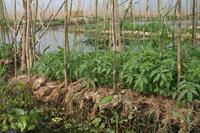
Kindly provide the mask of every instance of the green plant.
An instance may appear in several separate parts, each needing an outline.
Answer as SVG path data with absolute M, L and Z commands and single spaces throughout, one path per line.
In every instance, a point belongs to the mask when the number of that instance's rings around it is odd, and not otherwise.
M 13 109 L 9 112 L 5 114 L 2 115 L 4 116 L 2 116 L 4 120 L 3 121 L 1 125 L 1 128 L 3 132 L 7 132 L 11 130 L 19 131 L 21 132 L 30 131 L 35 129 L 38 121 L 39 119 L 39 115 L 41 111 L 37 109 L 32 109 L 30 112 L 26 111 L 22 110 L 24 109 L 20 109 L 14 108 L 16 109 Z
M 139 92 L 149 94 L 155 94 L 170 97 L 177 91 L 176 83 L 177 75 L 177 68 L 176 61 L 177 63 L 176 49 L 163 48 L 162 51 L 154 46 L 152 41 L 143 46 L 137 46 L 132 49 L 127 50 L 117 54 L 116 59 L 116 78 L 117 76 L 116 82 L 126 88 L 131 88 Z M 82 52 L 77 53 L 73 51 L 70 54 L 68 64 L 68 80 L 72 82 L 82 78 L 84 82 L 83 86 L 87 88 L 91 87 L 102 86 L 112 86 L 113 82 L 113 53 L 110 51 Z M 54 80 L 63 80 L 63 49 L 60 49 L 60 51 L 56 53 L 49 53 L 44 55 L 34 66 L 33 71 L 34 72 L 40 75 L 45 75 Z M 200 80 L 200 61 L 197 56 L 198 50 L 190 49 L 185 46 L 182 48 L 186 51 L 183 53 L 182 70 L 183 80 L 199 85 Z
M 177 98 L 177 103 L 179 104 L 185 102 L 190 103 L 190 105 L 195 98 L 199 98 L 200 94 L 200 86 L 199 84 L 191 83 L 193 82 L 188 82 L 184 80 L 184 81 L 181 82 L 176 93 L 174 93 L 173 97 L 176 98 Z
M 6 87 L 5 91 L 4 92 L 4 99 L 6 99 L 6 100 L 5 104 L 7 108 L 5 109 L 8 110 L 9 110 L 13 108 L 24 108 L 22 109 L 32 108 L 35 104 L 35 102 L 33 96 L 32 97 L 30 91 L 26 88 L 26 84 L 22 83 L 24 82 L 19 81 L 14 85 L 13 85 Z
M 0 48 L 0 59 L 10 59 L 12 56 L 12 49 L 11 45 L 7 44 L 0 44 L 1 45 Z
M 175 83 L 174 82 L 174 76 L 176 73 L 175 67 L 176 63 L 176 59 L 173 56 L 173 55 L 172 51 L 166 51 L 162 53 L 157 51 L 156 49 L 147 47 L 147 48 L 143 47 L 142 49 L 137 51 L 133 53 L 130 53 L 127 55 L 130 59 L 126 61 L 125 62 L 122 66 L 122 70 L 120 74 L 120 78 L 121 78 L 125 85 L 128 85 L 128 87 L 134 87 L 134 89 L 139 91 L 141 92 L 150 93 L 154 93 L 166 96 L 169 96 L 172 90 L 170 90 Z

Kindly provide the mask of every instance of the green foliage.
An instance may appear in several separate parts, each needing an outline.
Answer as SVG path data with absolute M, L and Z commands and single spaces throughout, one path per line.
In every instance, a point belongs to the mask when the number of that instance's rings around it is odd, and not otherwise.
M 85 80 L 85 87 L 100 85 L 111 85 L 112 83 L 112 53 L 110 52 L 97 52 L 95 53 L 72 53 L 70 56 L 68 63 L 68 76 L 69 80 L 73 81 L 82 78 Z M 62 50 L 56 54 L 47 54 L 43 56 L 39 62 L 37 62 L 33 69 L 37 74 L 42 75 L 47 75 L 49 78 L 54 79 L 63 79 L 63 67 L 63 59 L 63 50 Z
M 64 78 L 63 74 L 64 76 L 63 67 L 64 69 L 63 64 L 64 60 L 63 51 L 58 52 L 57 54 L 53 54 L 51 53 L 43 55 L 43 56 L 40 61 L 36 63 L 34 69 L 33 67 L 33 71 L 38 71 L 36 72 L 40 75 L 48 75 L 50 79 L 62 79 Z
M 140 45 L 132 50 L 125 51 L 121 53 L 117 53 L 116 60 L 116 78 L 117 76 L 116 82 L 126 88 L 131 88 L 139 92 L 149 94 L 155 94 L 170 97 L 174 96 L 176 94 L 180 94 L 181 92 L 177 93 L 178 88 L 177 85 L 177 58 L 176 49 L 169 49 L 163 48 L 162 52 L 160 52 L 160 49 L 155 48 L 151 45 L 141 47 Z M 110 51 L 95 51 L 97 52 L 85 53 L 81 53 L 71 52 L 68 62 L 68 80 L 75 81 L 79 79 L 84 79 L 84 87 L 108 86 L 112 86 L 113 82 L 113 53 Z M 57 53 L 53 53 L 45 54 L 35 65 L 33 69 L 34 72 L 41 75 L 45 75 L 53 79 L 63 79 L 63 48 Z M 182 75 L 183 75 L 182 79 L 188 82 L 188 84 L 199 85 L 200 81 L 200 61 L 198 55 L 199 50 L 193 50 L 187 47 L 183 47 L 184 51 L 182 56 L 183 56 L 182 64 L 183 70 Z M 182 89 L 178 90 L 182 92 Z M 194 98 L 198 98 L 195 95 Z
M 160 31 L 161 28 L 164 32 L 166 32 L 170 30 L 169 26 L 168 26 L 165 24 L 161 25 L 160 23 L 156 22 L 152 22 L 141 24 L 137 24 L 131 23 L 127 21 L 123 21 L 122 23 L 121 21 L 123 28 L 123 30 L 134 30 L 141 31 L 152 32 L 156 32 Z
M 8 110 L 9 110 L 13 108 L 22 108 L 24 109 L 31 108 L 37 103 L 34 103 L 34 100 L 32 96 L 31 95 L 30 91 L 26 88 L 26 84 L 25 84 L 22 82 L 18 81 L 15 86 L 10 86 L 6 87 L 5 92 L 4 90 L 4 95 L 6 99 L 6 100 L 5 104 L 7 108 L 5 109 Z
M 5 66 L 1 65 L 0 66 L 0 79 L 2 79 L 5 75 L 6 77 L 7 70 Z
M 200 96 L 200 85 L 198 84 L 196 84 L 192 82 L 188 82 L 184 80 L 184 81 L 181 82 L 177 91 L 177 93 L 175 93 L 174 97 L 178 96 L 177 97 L 177 102 L 179 103 L 183 102 L 192 103 L 193 99 L 198 98 L 199 100 Z
M 171 89 L 175 83 L 174 82 L 174 75 L 176 74 L 176 70 L 175 64 L 176 66 L 176 60 L 173 56 L 172 52 L 170 51 L 165 51 L 162 53 L 158 52 L 156 49 L 148 48 L 143 48 L 143 49 L 134 53 L 132 53 L 128 55 L 130 59 L 128 60 L 123 64 L 122 63 L 122 68 L 123 68 L 120 74 L 122 81 L 124 81 L 124 85 L 126 85 L 129 87 L 133 87 L 137 90 L 141 92 L 148 93 L 153 93 L 168 96 L 170 95 Z
M 111 100 L 112 102 L 113 96 L 107 96 L 103 98 L 100 100 L 100 101 L 99 105 L 103 105 L 109 103 Z
M 8 44 L 1 44 L 3 45 L 0 44 L 1 45 L 0 48 L 0 59 L 10 59 L 12 56 L 12 49 L 10 45 Z
M 9 112 L 5 114 L 2 115 L 3 119 L 4 119 L 0 126 L 2 131 L 5 132 L 9 132 L 7 131 L 13 130 L 22 132 L 34 130 L 36 127 L 36 125 L 39 119 L 39 115 L 41 111 L 36 109 L 32 109 L 30 112 L 26 111 L 22 110 L 24 109 L 20 109 L 14 108 L 16 109 L 13 109 Z

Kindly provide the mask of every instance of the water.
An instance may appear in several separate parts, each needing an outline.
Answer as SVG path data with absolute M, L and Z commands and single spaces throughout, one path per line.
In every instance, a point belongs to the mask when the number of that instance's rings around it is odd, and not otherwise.
M 36 45 L 36 50 L 41 53 L 48 47 L 49 47 L 47 51 L 50 52 L 54 52 L 58 50 L 58 47 L 63 47 L 64 45 L 64 26 L 62 25 L 58 26 L 52 26 L 45 32 L 44 36 L 40 39 L 41 34 L 43 34 L 44 30 L 39 31 L 36 35 L 36 41 L 40 42 Z M 71 50 L 86 51 L 94 51 L 95 49 L 95 48 L 87 44 L 85 44 L 85 41 L 87 38 L 84 33 L 81 33 L 77 35 L 74 33 L 70 33 L 68 34 L 69 38 L 69 45 Z M 5 42 L 9 43 L 12 37 L 12 33 L 13 32 L 9 31 L 9 38 L 6 38 L 5 40 L 1 38 L 1 34 L 4 32 L 0 30 L 0 44 L 1 42 Z M 182 21 L 182 27 L 185 28 L 191 26 L 191 21 L 189 21 L 185 20 L 187 21 Z M 135 24 L 142 24 L 149 23 L 152 21 L 138 21 L 140 22 L 135 22 Z M 19 34 L 17 37 L 17 42 L 19 43 L 22 36 L 21 37 L 21 33 L 19 33 Z M 167 24 L 171 26 L 172 26 L 173 21 L 166 21 Z M 198 26 L 200 23 L 200 21 L 198 21 Z M 175 25 L 176 28 L 177 24 L 177 22 Z
M 58 47 L 64 47 L 64 26 L 62 25 L 58 26 L 51 26 L 45 33 L 44 35 L 40 40 L 40 36 L 43 34 L 44 30 L 39 31 L 36 35 L 36 41 L 38 41 L 38 43 L 36 46 L 36 50 L 41 53 L 48 47 L 48 52 L 54 52 L 58 50 Z M 85 35 L 82 33 L 78 35 L 77 35 L 74 33 L 70 33 L 68 34 L 69 40 L 69 45 L 71 50 L 86 51 L 93 51 L 94 49 L 93 47 L 84 43 L 86 39 Z M 9 43 L 12 37 L 12 34 L 10 30 L 9 35 L 10 36 L 5 39 L 4 42 Z M 20 33 L 17 37 L 17 42 L 19 43 L 22 36 Z M 0 35 L 0 42 L 4 41 L 3 40 Z M 1 30 L 0 32 L 2 32 Z

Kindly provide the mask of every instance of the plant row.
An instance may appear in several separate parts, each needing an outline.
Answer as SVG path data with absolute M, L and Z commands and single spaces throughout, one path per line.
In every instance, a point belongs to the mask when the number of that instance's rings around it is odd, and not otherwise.
M 183 101 L 192 102 L 192 99 L 199 98 L 200 90 L 200 59 L 199 57 L 200 53 L 199 49 L 193 49 L 187 46 L 182 48 L 182 67 L 182 82 L 177 86 L 177 56 L 176 49 L 165 49 L 161 52 L 156 48 L 145 46 L 147 47 L 141 47 L 136 50 L 130 50 L 119 53 L 115 55 L 110 51 L 103 51 L 87 53 L 81 53 L 71 52 L 68 58 L 68 64 L 67 68 L 68 78 L 71 81 L 75 81 L 79 79 L 84 79 L 84 87 L 89 87 L 108 86 L 112 87 L 114 82 L 113 77 L 113 73 L 115 70 L 115 80 L 116 84 L 123 86 L 123 88 L 130 88 L 136 91 L 147 94 L 153 94 L 162 95 L 168 97 L 178 98 L 178 101 Z M 63 49 L 62 49 L 57 53 L 50 53 L 43 55 L 39 61 L 34 64 L 33 70 L 36 74 L 48 76 L 51 80 L 60 80 L 64 79 L 64 69 L 63 64 L 64 60 Z

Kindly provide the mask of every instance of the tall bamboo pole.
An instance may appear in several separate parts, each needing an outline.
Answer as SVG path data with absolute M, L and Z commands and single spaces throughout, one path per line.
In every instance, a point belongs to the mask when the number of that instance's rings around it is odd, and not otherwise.
M 112 14 L 112 32 L 113 46 L 114 50 L 113 51 L 113 89 L 117 88 L 116 87 L 116 49 L 115 51 L 116 47 L 116 34 L 115 30 L 116 32 L 115 21 L 115 16 L 116 18 L 115 13 L 115 7 L 116 1 L 115 0 L 111 0 L 111 4 L 110 2 L 112 9 L 111 7 L 112 11 L 111 10 Z
M 36 37 L 36 30 L 37 26 L 35 25 L 37 25 L 36 21 L 37 23 L 38 9 L 38 5 L 39 7 L 38 3 L 39 5 L 38 0 L 35 0 L 35 12 L 34 17 L 33 24 L 32 28 L 33 26 L 32 35 L 32 43 L 33 53 L 35 53 L 35 49 Z M 35 56 L 33 56 L 33 60 L 35 60 Z
M 69 53 L 69 46 L 68 31 L 68 0 L 65 0 L 65 22 L 64 27 L 65 31 L 64 40 L 64 72 L 65 84 L 67 87 L 68 83 L 67 70 L 68 69 L 67 65 L 69 56 L 68 57 Z
M 160 19 L 161 14 L 160 7 L 161 5 L 161 1 L 159 0 L 157 0 L 157 15 Z
M 111 2 L 112 6 L 112 27 L 113 31 L 112 29 L 113 35 L 113 46 L 114 50 L 119 51 L 123 50 L 122 49 L 121 42 L 121 37 L 120 32 L 121 34 L 120 29 L 120 16 L 119 11 L 118 0 L 112 0 L 112 4 Z
M 27 31 L 26 36 L 27 34 L 26 41 L 26 47 L 27 45 L 26 50 L 26 55 L 27 59 L 26 63 L 27 61 L 28 74 L 30 77 L 30 70 L 32 66 L 33 62 L 33 55 L 32 51 L 31 36 L 31 1 L 29 0 L 27 0 L 27 6 L 26 4 L 27 12 L 27 26 L 26 33 Z
M 181 0 L 177 0 L 178 11 L 177 14 L 178 24 L 177 31 L 178 35 L 177 42 L 177 47 L 178 53 L 177 51 L 178 61 L 177 67 L 178 69 L 178 85 L 181 81 L 181 70 L 182 72 L 181 67 Z
M 149 0 L 146 0 L 146 19 L 148 19 L 149 15 Z
M 16 36 L 17 28 L 17 8 L 16 10 L 17 5 L 17 1 L 15 0 L 14 1 L 14 32 L 15 30 L 14 37 L 14 42 L 13 40 L 14 45 L 14 49 L 15 53 L 14 58 L 15 74 L 16 77 L 17 74 L 17 49 L 16 42 L 17 34 Z
M 22 38 L 22 57 L 21 66 L 21 70 L 24 71 L 25 70 L 27 66 L 26 61 L 26 38 L 27 36 L 26 35 L 27 31 L 26 33 L 27 27 L 27 0 L 24 0 L 22 1 L 23 3 L 24 16 L 23 23 L 23 31 L 22 35 L 23 33 Z
M 95 10 L 96 24 L 96 29 L 95 33 L 96 31 L 95 35 L 96 37 L 95 41 L 95 45 L 98 46 L 98 0 L 95 0 Z
M 192 6 L 193 4 L 192 9 L 192 45 L 194 46 L 195 45 L 196 33 L 196 0 L 193 0 Z

